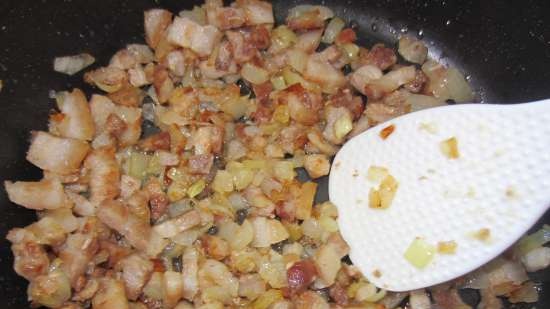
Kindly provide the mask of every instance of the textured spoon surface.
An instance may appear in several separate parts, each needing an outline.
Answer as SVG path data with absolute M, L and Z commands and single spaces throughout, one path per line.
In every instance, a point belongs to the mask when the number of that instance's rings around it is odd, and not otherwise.
M 470 104 L 448 106 L 420 111 L 399 117 L 370 129 L 346 143 L 333 160 L 329 181 L 329 197 L 339 210 L 339 224 L 342 235 L 351 247 L 350 258 L 369 280 L 379 287 L 393 291 L 413 290 L 451 280 L 475 269 L 497 256 L 515 242 L 543 215 L 550 205 L 550 100 L 514 105 Z M 377 209 L 369 207 L 369 190 L 378 188 L 379 183 L 366 179 L 370 166 L 385 167 L 399 184 L 389 208 Z M 414 266 L 403 256 L 415 238 L 436 249 L 440 242 L 453 242 L 457 245 L 454 254 L 434 253 L 428 264 L 420 268 Z M 445 141 L 452 138 L 456 139 L 459 156 L 451 159 L 441 148 Z M 380 132 L 385 129 L 386 134 L 393 129 L 392 133 L 383 139 Z

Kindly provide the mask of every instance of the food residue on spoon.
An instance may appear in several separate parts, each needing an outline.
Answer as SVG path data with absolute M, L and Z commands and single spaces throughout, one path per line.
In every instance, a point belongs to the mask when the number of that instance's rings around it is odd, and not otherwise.
M 472 233 L 471 234 L 472 237 L 480 241 L 482 241 L 486 242 L 490 239 L 491 235 L 491 233 L 490 229 L 486 228 L 482 228 Z
M 452 137 L 446 140 L 445 140 L 440 143 L 440 148 L 441 152 L 448 158 L 451 159 L 455 159 L 459 158 L 460 154 L 458 148 L 458 143 L 456 137 Z
M 369 191 L 369 207 L 376 209 L 383 209 L 388 208 L 391 204 L 398 188 L 398 183 L 396 179 L 392 176 L 386 168 L 376 166 L 372 166 L 368 168 L 367 178 L 369 181 L 377 183 L 377 188 L 371 188 Z
M 392 124 L 388 126 L 381 130 L 379 134 L 382 139 L 384 140 L 388 138 L 394 131 L 395 129 L 395 125 Z
M 424 122 L 419 124 L 419 130 L 425 131 L 431 134 L 436 134 L 438 131 L 437 127 L 435 124 L 431 123 L 424 123 Z
M 428 243 L 421 237 L 416 237 L 405 252 L 404 255 L 405 258 L 409 263 L 418 268 L 424 268 L 430 263 L 434 256 L 436 252 L 436 248 L 432 245 Z
M 438 253 L 443 254 L 453 254 L 456 252 L 457 244 L 455 241 L 451 240 L 452 241 L 442 241 L 438 242 L 437 247 L 437 249 Z
M 385 178 L 389 173 L 388 169 L 384 168 L 385 167 L 374 166 L 370 166 L 367 172 L 367 179 L 372 182 L 379 182 Z
M 506 188 L 505 192 L 505 196 L 509 199 L 516 199 L 518 196 L 516 191 L 513 187 L 509 186 L 511 187 Z

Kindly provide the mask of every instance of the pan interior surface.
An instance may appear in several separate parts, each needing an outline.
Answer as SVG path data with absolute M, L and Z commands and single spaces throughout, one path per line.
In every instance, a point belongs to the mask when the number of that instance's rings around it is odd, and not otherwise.
M 368 47 L 377 42 L 394 45 L 400 35 L 412 35 L 423 39 L 427 44 L 433 58 L 456 67 L 467 75 L 481 102 L 516 102 L 536 100 L 550 97 L 550 24 L 547 17 L 550 13 L 550 2 L 542 0 L 529 0 L 518 2 L 506 2 L 495 0 L 480 1 L 376 0 L 354 1 L 323 0 L 306 2 L 323 4 L 333 9 L 336 15 L 359 24 L 360 43 Z M 50 90 L 62 90 L 78 87 L 90 94 L 93 90 L 82 81 L 82 73 L 69 77 L 52 71 L 54 57 L 87 52 L 95 56 L 97 60 L 94 66 L 104 65 L 115 52 L 129 43 L 143 43 L 143 10 L 154 7 L 164 7 L 174 12 L 200 4 L 204 1 L 146 0 L 97 1 L 5 0 L 0 3 L 0 78 L 3 82 L 3 88 L 0 92 L 0 139 L 4 143 L 0 149 L 0 180 L 35 180 L 41 177 L 39 170 L 24 160 L 30 131 L 47 128 L 47 118 L 55 103 L 47 97 Z M 26 280 L 16 275 L 12 268 L 13 260 L 9 242 L 4 237 L 12 227 L 27 225 L 36 219 L 34 213 L 10 203 L 4 190 L 0 190 L 0 206 L 3 216 L 0 222 L 1 252 L 0 301 L 7 308 L 28 308 Z M 514 305 L 514 308 L 550 308 L 550 274 L 548 270 L 533 274 L 533 281 L 543 283 L 539 303 L 535 305 Z M 282 21 L 288 9 L 306 1 L 292 1 L 274 0 L 273 5 L 278 22 Z M 318 200 L 328 200 L 327 179 L 321 179 Z M 464 293 L 468 303 L 473 304 L 479 300 L 476 292 L 467 289 Z M 536 228 L 550 221 L 548 213 Z

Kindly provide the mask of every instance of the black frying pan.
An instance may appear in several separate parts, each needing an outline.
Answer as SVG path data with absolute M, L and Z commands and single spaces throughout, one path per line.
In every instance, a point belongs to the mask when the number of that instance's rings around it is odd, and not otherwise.
M 30 129 L 46 129 L 48 113 L 53 107 L 53 101 L 48 99 L 48 91 L 79 87 L 90 93 L 91 89 L 83 83 L 81 74 L 71 77 L 56 73 L 52 69 L 53 57 L 90 51 L 98 60 L 95 65 L 104 65 L 115 51 L 132 42 L 143 42 L 142 11 L 148 8 L 162 6 L 175 12 L 203 1 L 173 0 L 93 0 L 1 0 L 0 5 L 0 79 L 4 81 L 4 88 L 0 93 L 0 180 L 39 180 L 39 170 L 24 160 Z M 400 33 L 421 34 L 439 60 L 454 65 L 468 74 L 482 101 L 506 103 L 550 98 L 550 2 L 543 0 L 504 1 L 498 0 L 381 0 L 349 1 L 325 0 L 325 4 L 335 10 L 336 14 L 348 20 L 354 20 L 360 25 L 359 36 L 366 45 L 381 41 L 392 44 Z M 8 201 L 4 191 L 0 189 L 0 207 L 2 216 L 0 220 L 0 308 L 28 308 L 26 297 L 27 282 L 16 275 L 12 268 L 12 255 L 4 236 L 11 227 L 27 225 L 36 218 L 34 213 L 15 206 Z M 536 309 L 550 308 L 550 271 L 533 274 L 534 280 L 543 284 L 543 292 Z M 274 1 L 274 10 L 280 22 L 288 9 L 301 1 Z M 327 199 L 326 181 L 321 181 L 321 191 L 317 199 Z M 466 293 L 468 303 L 476 302 L 476 293 Z M 550 224 L 550 217 L 548 213 L 542 221 Z M 513 308 L 530 308 L 535 306 L 516 306 Z

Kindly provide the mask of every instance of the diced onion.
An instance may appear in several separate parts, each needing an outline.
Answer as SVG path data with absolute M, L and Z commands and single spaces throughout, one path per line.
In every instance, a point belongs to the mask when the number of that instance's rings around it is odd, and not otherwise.
M 87 67 L 95 62 L 95 58 L 91 55 L 87 53 L 83 53 L 76 55 L 70 56 L 58 57 L 54 59 L 54 71 L 62 73 L 72 75 L 78 72 Z
M 253 241 L 254 237 L 254 230 L 253 226 L 250 221 L 245 219 L 241 225 L 239 225 L 232 221 L 226 221 L 222 222 L 219 226 L 219 236 L 228 242 L 232 250 L 242 250 Z
M 538 231 L 529 235 L 523 237 L 515 246 L 515 251 L 520 257 L 535 249 L 544 245 L 550 241 L 550 225 L 545 224 L 542 229 L 538 230 Z
M 273 76 L 270 81 L 272 85 L 275 90 L 281 90 L 286 88 L 286 84 L 283 76 L 279 75 L 275 75 L 277 76 Z
M 317 184 L 313 182 L 307 182 L 301 185 L 300 194 L 296 202 L 296 218 L 302 220 L 310 218 L 313 204 L 317 188 Z
M 258 67 L 253 64 L 249 63 L 245 63 L 242 68 L 241 70 L 241 74 L 243 78 L 250 82 L 254 84 L 261 84 L 267 82 L 269 79 L 269 75 L 268 71 L 267 71 L 262 68 Z
M 405 259 L 414 266 L 418 268 L 423 268 L 427 266 L 433 258 L 436 250 L 434 246 L 431 245 L 421 238 L 417 237 L 413 241 L 405 252 L 404 255 Z
M 463 74 L 454 68 L 448 68 L 446 76 L 447 87 L 449 91 L 451 99 L 455 100 L 456 102 L 461 103 L 471 102 L 474 98 L 473 92 L 470 86 L 467 82 Z
M 358 287 L 354 297 L 357 301 L 364 302 L 376 302 L 380 300 L 386 295 L 386 291 L 384 290 L 378 290 L 377 287 L 370 283 L 361 282 L 359 287 Z
M 331 19 L 326 28 L 324 34 L 322 38 L 322 42 L 327 44 L 331 44 L 333 43 L 335 39 L 345 26 L 345 22 L 340 18 L 339 17 L 335 17 Z
M 341 50 L 343 50 L 345 55 L 347 56 L 347 58 L 348 62 L 352 62 L 358 59 L 360 49 L 359 46 L 353 43 L 347 43 L 345 44 L 340 45 Z
M 550 248 L 546 247 L 539 247 L 530 251 L 521 258 L 521 260 L 527 271 L 532 272 L 544 269 L 550 265 Z
M 162 300 L 163 295 L 162 294 L 162 287 L 163 273 L 159 272 L 154 272 L 146 285 L 143 290 L 143 294 L 147 297 L 151 299 L 160 300 Z
M 435 98 L 431 96 L 416 94 L 410 93 L 409 95 L 408 93 L 406 98 L 407 102 L 410 106 L 411 110 L 411 112 L 415 112 L 421 110 L 434 107 L 443 106 L 447 104 L 445 102 Z
M 398 188 L 398 183 L 393 176 L 388 174 L 381 181 L 378 189 L 371 188 L 369 192 L 369 207 L 377 209 L 384 209 L 388 208 L 391 204 Z M 371 179 L 378 177 L 373 175 L 375 169 L 369 169 L 371 175 Z
M 65 273 L 59 269 L 53 271 L 47 275 L 39 276 L 30 283 L 28 291 L 30 297 L 33 301 L 45 306 L 52 308 L 58 308 L 71 297 L 71 288 L 69 280 Z
M 367 172 L 367 179 L 370 181 L 375 182 L 377 183 L 382 181 L 385 177 L 389 175 L 389 172 L 387 168 L 376 166 L 370 166 Z
M 294 178 L 296 174 L 294 170 L 294 165 L 289 161 L 278 161 L 273 164 L 273 171 L 276 178 L 282 181 L 290 181 Z
M 258 217 L 251 219 L 251 221 L 254 231 L 254 238 L 252 242 L 252 246 L 257 247 L 263 248 L 287 239 L 289 235 L 286 229 L 280 221 L 272 219 L 268 219 L 264 217 Z
M 252 181 L 254 177 L 254 172 L 243 164 L 238 162 L 233 161 L 226 164 L 226 170 L 231 174 L 233 183 L 236 190 L 242 190 L 246 188 Z
M 437 249 L 438 253 L 445 254 L 453 254 L 456 252 L 457 244 L 455 241 L 441 241 L 443 242 L 438 242 L 437 247 Z
M 285 25 L 281 25 L 274 29 L 271 34 L 271 44 L 270 51 L 275 53 L 291 46 L 297 41 L 297 37 L 295 33 Z
M 303 73 L 305 70 L 309 55 L 304 51 L 300 49 L 292 49 L 287 51 L 288 61 L 288 65 L 289 65 L 295 70 L 298 72 Z M 287 85 L 289 85 L 288 82 L 287 80 Z
M 347 114 L 345 114 L 337 120 L 334 124 L 334 132 L 335 136 L 337 139 L 341 139 L 345 137 L 353 128 L 352 120 L 350 116 Z
M 223 193 L 224 192 L 230 192 L 234 190 L 233 183 L 233 177 L 228 171 L 222 170 L 218 170 L 212 184 L 213 189 L 217 192 Z
M 413 63 L 422 64 L 424 63 L 427 57 L 428 52 L 428 48 L 420 41 L 414 38 L 407 36 L 403 36 L 405 37 L 400 38 L 398 45 L 398 51 L 401 56 L 406 60 Z
M 337 222 L 332 218 L 328 216 L 322 216 L 319 218 L 319 222 L 322 228 L 331 233 L 336 232 L 339 230 Z
M 440 149 L 443 154 L 448 158 L 451 159 L 455 159 L 459 158 L 460 154 L 458 148 L 458 143 L 456 138 L 455 137 L 451 137 L 451 138 L 445 140 L 440 143 Z
M 138 152 L 132 152 L 129 159 L 129 168 L 128 173 L 131 177 L 142 180 L 146 175 L 148 164 L 149 164 L 150 156 L 146 154 Z
M 316 13 L 320 19 L 325 20 L 333 17 L 334 15 L 333 11 L 329 8 L 325 6 L 317 5 L 311 5 L 306 4 L 302 5 L 298 5 L 290 9 L 287 17 L 287 21 L 290 20 L 303 17 L 305 15 L 312 12 L 316 12 Z
M 179 16 L 183 18 L 184 17 L 188 18 L 197 23 L 200 25 L 206 25 L 206 12 L 202 7 L 198 6 L 194 6 L 192 10 L 184 10 L 179 12 Z
M 289 113 L 288 106 L 286 105 L 280 105 L 276 107 L 274 112 L 273 115 L 273 119 L 278 122 L 282 124 L 288 124 L 290 119 L 290 115 Z
M 200 180 L 191 185 L 187 190 L 187 195 L 191 198 L 193 198 L 202 192 L 206 186 L 206 181 L 205 183 L 204 179 L 200 179 Z
M 262 294 L 253 302 L 251 307 L 254 309 L 267 309 L 269 306 L 277 301 L 284 299 L 282 292 L 279 290 L 273 289 L 271 289 Z

